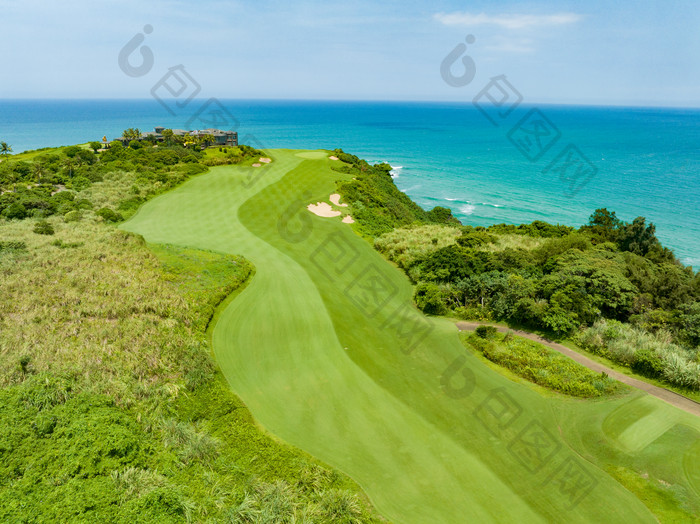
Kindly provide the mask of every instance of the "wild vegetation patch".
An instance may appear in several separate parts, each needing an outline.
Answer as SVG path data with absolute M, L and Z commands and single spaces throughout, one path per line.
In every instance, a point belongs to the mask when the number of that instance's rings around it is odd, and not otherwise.
M 324 467 L 309 456 L 265 435 L 216 370 L 205 331 L 217 305 L 248 278 L 253 267 L 241 257 L 168 245 L 146 245 L 142 237 L 120 231 L 88 211 L 84 219 L 68 222 L 51 215 L 45 219 L 56 228 L 52 236 L 33 232 L 38 219 L 7 220 L 0 225 L 0 483 L 0 521 L 65 522 L 128 522 L 237 521 L 240 506 L 255 499 L 254 517 L 282 523 L 309 514 L 321 522 L 335 511 L 350 523 L 376 521 L 362 492 L 351 480 Z M 116 208 L 138 178 L 137 172 L 113 172 L 86 189 L 97 204 Z M 281 486 L 294 510 L 282 511 L 276 504 L 279 499 L 262 493 L 270 486 Z
M 613 320 L 600 320 L 590 327 L 579 332 L 575 338 L 581 346 L 595 353 L 631 368 L 643 375 L 664 380 L 675 386 L 692 390 L 700 390 L 700 353 L 697 348 L 689 349 L 674 343 L 671 334 L 663 331 L 652 333 L 636 327 Z
M 487 326 L 481 326 L 481 330 L 473 333 L 465 332 L 460 334 L 463 344 L 471 346 L 482 353 L 487 359 L 508 369 L 532 382 L 552 390 L 571 396 L 589 398 L 611 395 L 620 392 L 625 386 L 605 375 L 597 374 L 565 356 L 538 343 L 510 334 L 501 335 L 493 328 L 489 331 Z

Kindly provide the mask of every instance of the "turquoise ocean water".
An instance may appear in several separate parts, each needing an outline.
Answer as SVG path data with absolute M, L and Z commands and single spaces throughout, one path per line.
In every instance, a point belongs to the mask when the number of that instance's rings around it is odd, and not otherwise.
M 583 224 L 595 208 L 608 207 L 626 221 L 642 214 L 657 225 L 657 235 L 684 263 L 700 266 L 700 109 L 688 109 L 557 106 L 519 106 L 508 116 L 487 111 L 497 125 L 470 103 L 411 103 L 221 100 L 222 107 L 210 106 L 226 123 L 216 127 L 236 128 L 242 141 L 259 147 L 340 148 L 374 162 L 386 161 L 395 167 L 396 185 L 426 209 L 438 205 L 449 207 L 463 223 L 477 225 L 530 222 L 536 219 L 576 226 Z M 15 152 L 49 146 L 57 146 L 116 137 L 128 126 L 150 131 L 155 125 L 186 129 L 210 127 L 196 117 L 205 100 L 192 100 L 185 107 L 170 106 L 170 112 L 155 100 L 40 101 L 0 100 L 0 139 L 12 144 Z

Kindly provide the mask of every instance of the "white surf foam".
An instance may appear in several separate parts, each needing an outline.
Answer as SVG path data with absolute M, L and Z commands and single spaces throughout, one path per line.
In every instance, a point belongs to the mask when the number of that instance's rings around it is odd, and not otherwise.
M 459 212 L 466 215 L 470 215 L 476 210 L 475 206 L 470 204 L 466 204 L 459 207 Z

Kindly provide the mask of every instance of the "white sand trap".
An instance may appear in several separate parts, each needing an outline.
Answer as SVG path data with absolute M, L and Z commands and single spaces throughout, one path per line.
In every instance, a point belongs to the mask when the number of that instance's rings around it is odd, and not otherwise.
M 341 198 L 339 194 L 332 194 L 329 196 L 329 200 L 336 206 L 343 207 L 347 207 L 347 203 L 340 203 L 340 198 Z
M 254 163 L 253 162 L 252 167 L 260 167 L 263 165 L 259 163 Z
M 262 157 L 259 160 L 259 162 L 267 164 L 271 162 L 271 160 L 270 158 Z
M 317 202 L 317 204 L 310 204 L 306 207 L 309 211 L 321 217 L 326 217 L 326 218 L 339 216 L 342 213 L 333 209 L 329 203 L 323 202 Z
M 338 160 L 338 157 L 337 157 L 333 155 L 329 157 L 330 160 L 334 160 L 334 161 Z
M 350 215 L 346 215 L 342 220 L 343 223 L 350 224 L 355 222 L 353 218 Z

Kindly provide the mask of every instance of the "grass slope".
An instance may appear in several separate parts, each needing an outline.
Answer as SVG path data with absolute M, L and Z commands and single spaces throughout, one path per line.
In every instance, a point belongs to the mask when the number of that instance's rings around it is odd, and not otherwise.
M 698 421 L 638 392 L 623 398 L 588 401 L 543 397 L 528 385 L 511 382 L 463 350 L 454 325 L 443 319 L 428 320 L 411 307 L 411 283 L 339 219 L 316 218 L 303 209 L 307 203 L 327 198 L 343 175 L 330 169 L 331 160 L 293 151 L 273 151 L 275 162 L 256 171 L 233 166 L 219 167 L 146 204 L 124 228 L 140 233 L 150 241 L 241 254 L 253 263 L 257 271 L 251 283 L 220 315 L 213 332 L 214 352 L 225 376 L 258 420 L 271 432 L 349 474 L 360 483 L 383 515 L 397 522 L 655 522 L 651 509 L 667 518 L 692 515 L 700 510 L 700 496 L 691 483 L 700 467 L 692 440 L 700 437 Z M 624 404 L 645 417 L 649 401 L 661 412 L 672 410 L 678 423 L 637 452 L 602 428 L 607 418 Z M 675 514 L 662 513 L 659 488 Z M 457 393 L 462 376 L 473 386 Z
M 56 234 L 48 237 L 32 233 L 33 220 L 2 222 L 0 232 L 0 522 L 284 522 L 310 520 L 321 522 L 346 518 L 359 522 L 374 521 L 356 484 L 300 451 L 264 434 L 214 366 L 204 330 L 217 305 L 249 277 L 251 266 L 241 257 L 168 245 L 146 245 L 142 238 L 87 219 L 77 223 L 56 222 Z

